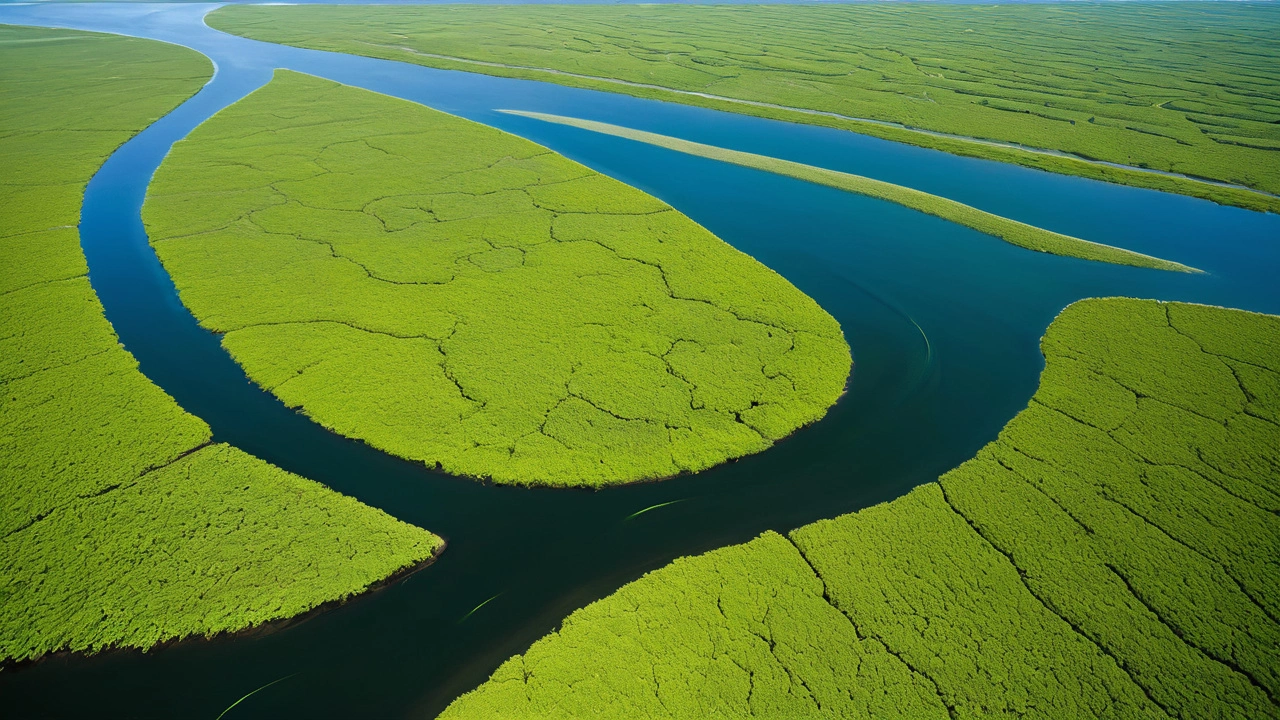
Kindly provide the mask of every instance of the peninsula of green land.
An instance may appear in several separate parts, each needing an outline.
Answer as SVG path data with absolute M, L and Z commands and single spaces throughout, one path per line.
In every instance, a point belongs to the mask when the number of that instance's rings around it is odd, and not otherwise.
M 503 76 L 533 79 L 849 130 L 926 147 L 1108 181 L 1185 194 L 1257 210 L 1280 211 L 1280 8 L 1274 3 L 1171 2 L 988 5 L 866 4 L 811 6 L 381 6 L 226 6 L 207 16 L 211 27 L 260 40 Z
M 892 202 L 974 229 L 1026 249 L 1069 257 L 1131 266 L 1182 272 L 1201 272 L 1188 266 L 1143 254 L 1058 233 L 983 211 L 953 200 L 910 188 L 857 175 L 747 152 L 738 151 L 601 122 L 534 112 L 507 110 L 503 112 L 629 139 L 693 155 L 753 168 Z
M 241 630 L 346 598 L 395 573 L 432 557 L 444 544 L 433 535 L 211 439 L 210 429 L 141 374 L 133 357 L 121 347 L 89 282 L 76 228 L 85 185 L 107 156 L 125 141 L 199 90 L 211 75 L 211 63 L 195 52 L 157 42 L 89 33 L 0 26 L 0 277 L 0 586 L 0 664 L 35 659 L 57 650 L 94 651 L 110 647 L 147 648 L 167 640 Z
M 568 616 L 561 628 L 503 664 L 488 682 L 453 702 L 442 718 L 633 717 L 1192 718 L 1280 718 L 1280 327 L 1280 318 L 1220 308 L 1129 299 L 1094 299 L 1070 305 L 1051 325 L 1041 343 L 1047 364 L 1030 405 L 972 460 L 897 500 L 780 535 L 769 532 L 750 542 L 679 560 Z
M 216 333 L 253 380 L 325 426 L 394 454 L 459 474 L 507 483 L 594 486 L 672 476 L 759 451 L 823 415 L 842 393 L 852 363 L 838 322 L 783 278 L 725 243 L 661 201 L 517 137 L 420 105 L 282 70 L 270 84 L 215 116 L 178 144 L 156 174 L 143 213 L 153 245 L 194 316 Z

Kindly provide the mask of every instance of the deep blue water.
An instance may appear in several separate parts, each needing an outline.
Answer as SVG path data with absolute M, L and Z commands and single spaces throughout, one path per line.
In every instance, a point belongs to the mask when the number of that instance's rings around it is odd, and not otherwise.
M 402 582 L 268 635 L 180 643 L 148 653 L 121 651 L 90 657 L 57 657 L 0 675 L 5 716 L 215 716 L 240 696 L 271 681 L 293 675 L 238 706 L 227 719 L 287 715 L 322 717 L 430 715 L 553 627 L 563 615 L 671 559 L 889 500 L 967 459 L 1027 402 L 1042 366 L 1037 340 L 1060 309 L 1082 297 L 1120 295 L 1194 301 L 1280 313 L 1280 218 L 1196 200 L 964 158 L 847 133 L 603 93 L 270 45 L 213 32 L 199 21 L 211 5 L 91 5 L 0 6 L 0 22 L 90 29 L 156 38 L 193 47 L 217 62 L 217 76 L 199 95 L 125 145 L 104 165 L 87 190 L 80 229 L 93 283 L 120 338 L 153 380 L 213 427 L 215 437 L 447 537 L 450 546 L 438 563 Z M 693 476 L 598 492 L 498 488 L 437 474 L 328 433 L 257 389 L 183 307 L 146 241 L 138 214 L 148 180 L 170 146 L 203 119 L 267 82 L 280 66 L 412 100 L 516 133 L 656 195 L 788 278 L 840 320 L 856 357 L 850 392 L 823 420 L 764 453 Z M 1195 276 L 1090 263 L 1024 251 L 965 228 L 882 201 L 585 131 L 494 112 L 502 107 L 599 120 L 861 174 L 930 191 L 1033 224 L 1189 264 L 1209 272 Z M 684 501 L 623 522 L 635 510 L 672 500 Z M 499 592 L 499 596 L 462 623 L 467 611 Z

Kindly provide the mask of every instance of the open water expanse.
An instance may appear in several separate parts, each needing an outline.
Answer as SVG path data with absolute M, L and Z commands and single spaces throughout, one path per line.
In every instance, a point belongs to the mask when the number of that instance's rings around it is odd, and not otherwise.
M 1280 314 L 1280 218 L 1186 198 L 959 157 L 843 132 L 585 90 L 272 45 L 216 33 L 201 22 L 213 5 L 0 5 L 0 22 L 105 31 L 164 40 L 194 48 L 216 61 L 218 74 L 199 94 L 116 151 L 88 186 L 80 226 L 92 282 L 116 330 L 148 376 L 213 428 L 214 437 L 446 537 L 449 547 L 437 563 L 407 579 L 287 627 L 245 636 L 181 642 L 149 652 L 113 651 L 90 657 L 64 655 L 0 673 L 0 704 L 6 716 L 215 717 L 247 692 L 286 677 L 227 712 L 226 718 L 431 716 L 556 625 L 563 616 L 669 560 L 890 500 L 967 459 L 1026 404 L 1043 364 L 1037 340 L 1060 309 L 1081 297 L 1119 295 L 1187 300 Z M 854 351 L 855 366 L 848 393 L 823 420 L 761 454 L 693 476 L 596 492 L 493 487 L 432 472 L 331 434 L 257 389 L 184 308 L 148 244 L 138 215 L 149 179 L 172 144 L 214 113 L 269 81 L 273 68 L 289 68 L 410 100 L 511 131 L 657 196 L 791 280 L 839 320 Z M 885 202 L 620 139 L 495 112 L 502 107 L 598 120 L 901 183 L 1057 231 L 1182 262 L 1207 271 L 1197 276 L 1105 265 L 1024 251 L 971 230 Z M 638 509 L 681 500 L 627 520 Z

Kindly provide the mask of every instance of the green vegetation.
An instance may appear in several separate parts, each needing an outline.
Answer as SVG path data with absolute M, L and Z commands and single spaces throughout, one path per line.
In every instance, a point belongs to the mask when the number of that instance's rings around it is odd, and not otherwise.
M 192 51 L 149 41 L 77 32 L 0 26 L 0 247 L 0 484 L 5 500 L 0 512 L 0 662 L 29 660 L 60 649 L 82 651 L 117 646 L 146 648 L 170 639 L 240 630 L 344 598 L 429 557 L 443 545 L 437 537 L 225 445 L 211 443 L 210 430 L 141 374 L 133 357 L 121 347 L 89 282 L 76 228 L 84 186 L 106 157 L 123 142 L 198 90 L 211 74 L 210 62 Z
M 227 6 L 208 16 L 212 27 L 262 40 L 497 75 L 534 79 L 844 129 L 961 154 L 1189 195 L 1258 210 L 1280 211 L 1280 9 L 1268 3 L 1130 3 L 973 6 L 904 4 L 760 7 L 602 6 L 281 7 Z
M 209 329 L 226 334 L 223 344 L 257 383 L 337 432 L 454 473 L 512 483 L 596 486 L 694 471 L 759 450 L 821 416 L 840 395 L 850 368 L 850 352 L 834 319 L 778 275 L 729 246 L 660 201 L 519 138 L 414 104 L 294 73 L 280 72 L 268 86 L 220 113 L 176 146 L 155 177 L 143 212 L 154 246 L 193 313 Z
M 809 717 L 820 707 L 831 717 L 880 717 L 947 718 L 946 712 L 928 681 L 915 674 L 879 641 L 862 635 L 823 598 L 824 587 L 791 542 L 776 533 L 767 533 L 747 544 L 719 549 L 700 557 L 682 558 L 568 617 L 560 631 L 535 643 L 525 655 L 508 659 L 481 689 L 457 700 L 441 718 L 614 717 L 618 718 L 695 717 Z
M 865 177 L 766 156 L 723 148 L 604 123 L 541 113 L 509 110 L 504 112 L 625 138 L 689 154 L 762 170 L 889 201 L 966 226 L 1026 249 L 1070 257 L 1140 267 L 1185 272 L 1201 272 L 1188 266 L 1142 254 L 1061 234 L 989 213 L 949 199 L 910 188 Z
M 1031 404 L 971 461 L 900 499 L 848 515 L 672 563 L 568 617 L 560 629 L 502 665 L 488 682 L 454 702 L 442 717 L 636 716 L 1031 717 L 1053 718 L 1280 717 L 1280 356 L 1280 318 L 1218 308 L 1126 299 L 1085 300 L 1064 310 L 1041 341 L 1047 365 Z

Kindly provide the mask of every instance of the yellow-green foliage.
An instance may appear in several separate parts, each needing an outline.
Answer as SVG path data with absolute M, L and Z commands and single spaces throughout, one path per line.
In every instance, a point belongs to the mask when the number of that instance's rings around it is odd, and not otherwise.
M 726 547 L 698 557 L 682 558 L 568 617 L 561 628 L 503 664 L 480 690 L 459 698 L 441 718 L 539 718 L 562 717 L 653 718 L 760 717 L 880 717 L 947 718 L 947 712 L 930 683 L 889 652 L 881 642 L 860 632 L 823 598 L 824 585 L 788 539 L 770 532 L 744 545 Z
M 766 156 L 723 148 L 599 122 L 526 111 L 504 111 L 514 114 L 630 139 L 685 153 L 758 169 L 889 201 L 972 228 L 1027 249 L 1070 257 L 1133 266 L 1184 272 L 1198 272 L 1194 268 L 1142 254 L 1061 234 L 992 214 L 946 198 L 910 188 L 865 177 Z
M 208 61 L 191 51 L 148 41 L 59 30 L 0 28 L 0 270 L 0 568 L 0 661 L 27 660 L 58 649 L 95 650 L 110 646 L 146 647 L 168 639 L 242 629 L 346 597 L 408 565 L 430 557 L 440 539 L 228 446 L 210 444 L 210 430 L 141 374 L 133 357 L 121 347 L 87 278 L 76 227 L 84 185 L 106 157 L 122 142 L 199 89 L 211 71 Z
M 264 40 L 498 75 L 522 77 L 836 127 L 943 150 L 1192 195 L 1252 208 L 1280 211 L 1280 198 L 1189 180 L 845 119 L 863 118 L 932 131 L 1070 153 L 1081 157 L 1202 177 L 1280 194 L 1280 10 L 1269 4 L 1135 3 L 968 6 L 906 4 L 754 7 L 609 6 L 413 7 L 226 7 L 209 16 L 213 27 Z
M 6 652 L 14 658 L 34 657 L 54 649 L 95 650 L 110 646 L 146 647 L 175 637 L 235 630 L 302 613 L 326 601 L 341 599 L 383 579 L 399 568 L 429 557 L 439 541 L 423 531 L 225 445 L 212 445 L 97 495 L 79 499 L 26 529 L 1 540 L 4 557 L 12 559 L 5 571 L 8 596 L 0 630 Z
M 898 710 L 908 703 L 937 700 L 955 717 L 1124 718 L 1155 717 L 1263 718 L 1280 716 L 1280 517 L 1280 318 L 1232 310 L 1125 298 L 1078 302 L 1059 315 L 1042 340 L 1047 365 L 1032 403 L 971 461 L 896 501 L 794 530 L 788 543 L 772 533 L 750 543 L 676 561 L 569 617 L 561 629 L 503 665 L 489 682 L 452 704 L 445 717 L 627 716 L 628 702 L 670 716 L 923 716 L 926 710 Z M 895 660 L 838 681 L 849 694 L 882 693 L 888 711 L 829 705 L 813 678 L 796 669 L 831 668 L 828 673 L 863 667 L 852 654 L 883 647 Z M 770 633 L 774 618 L 826 617 L 816 602 L 818 592 L 843 616 L 847 629 L 810 623 L 823 642 Z M 784 692 L 814 698 L 812 706 L 748 706 L 749 679 L 774 675 L 785 667 Z M 773 639 L 772 653 L 738 651 L 733 682 L 701 685 L 702 670 L 720 647 L 753 648 L 752 639 Z
M 670 476 L 757 451 L 822 415 L 841 393 L 850 367 L 849 350 L 834 319 L 783 279 L 658 200 L 512 135 L 410 103 L 284 71 L 271 84 L 216 116 L 175 147 L 154 180 L 143 212 L 155 247 L 191 310 L 207 328 L 227 334 L 223 343 L 256 382 L 329 427 L 396 454 L 498 482 L 596 485 Z

